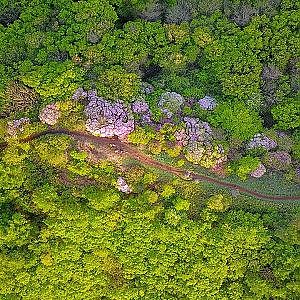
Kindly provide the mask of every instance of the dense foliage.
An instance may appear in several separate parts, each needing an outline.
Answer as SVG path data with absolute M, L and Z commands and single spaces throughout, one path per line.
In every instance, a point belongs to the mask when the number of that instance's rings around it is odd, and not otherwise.
M 226 190 L 192 181 L 185 181 L 143 166 L 131 160 L 113 145 L 106 146 L 61 135 L 43 136 L 25 144 L 19 140 L 49 128 L 60 128 L 107 137 L 116 137 L 154 158 L 187 169 L 192 167 L 215 176 L 229 177 L 233 182 L 256 183 L 263 191 L 265 175 L 278 180 L 279 193 L 285 183 L 299 191 L 300 165 L 299 32 L 300 7 L 298 1 L 229 0 L 0 0 L 0 292 L 0 299 L 146 299 L 234 299 L 299 299 L 299 206 L 288 201 L 284 207 L 261 204 L 233 190 Z
M 263 299 L 271 297 L 282 299 L 296 299 L 300 292 L 297 284 L 298 256 L 297 224 L 293 216 L 278 212 L 274 209 L 248 212 L 232 207 L 232 197 L 226 193 L 208 194 L 200 184 L 185 183 L 178 179 L 164 178 L 150 171 L 134 166 L 127 170 L 128 180 L 134 192 L 129 195 L 123 194 L 114 187 L 117 175 L 108 165 L 95 167 L 86 160 L 86 156 L 72 151 L 57 170 L 52 167 L 58 165 L 51 152 L 45 153 L 42 140 L 35 145 L 31 155 L 29 149 L 23 149 L 24 153 L 14 161 L 5 154 L 1 162 L 1 208 L 2 214 L 0 236 L 1 260 L 2 269 L 0 294 L 5 297 L 19 299 L 96 299 L 104 296 L 110 299 L 204 299 L 208 297 L 215 299 L 230 299 L 247 298 Z M 89 177 L 74 184 L 75 174 L 85 169 Z M 66 163 L 70 173 L 69 178 L 62 175 Z M 19 145 L 12 146 L 9 153 L 20 151 Z M 57 140 L 50 141 L 54 145 L 68 142 Z M 52 148 L 58 157 L 63 149 Z M 35 162 L 36 152 L 41 156 L 40 162 Z M 36 175 L 43 172 L 43 177 Z

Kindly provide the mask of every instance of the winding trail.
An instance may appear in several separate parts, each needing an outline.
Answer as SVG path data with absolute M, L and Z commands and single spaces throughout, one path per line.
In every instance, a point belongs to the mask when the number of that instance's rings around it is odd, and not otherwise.
M 265 194 L 245 188 L 236 184 L 230 183 L 223 180 L 192 172 L 179 168 L 168 165 L 151 158 L 138 150 L 135 147 L 116 138 L 97 137 L 83 132 L 73 131 L 65 129 L 50 129 L 37 133 L 33 134 L 19 141 L 25 143 L 39 138 L 46 135 L 53 135 L 62 134 L 70 136 L 76 139 L 83 139 L 97 144 L 101 143 L 103 145 L 110 147 L 114 147 L 119 150 L 126 153 L 132 158 L 136 159 L 142 163 L 168 172 L 187 180 L 195 180 L 204 181 L 218 185 L 224 187 L 236 190 L 243 193 L 253 196 L 257 198 L 268 200 L 300 200 L 300 196 L 287 196 L 271 195 Z M 4 142 L 5 143 L 0 143 L 0 149 L 7 147 L 8 143 Z

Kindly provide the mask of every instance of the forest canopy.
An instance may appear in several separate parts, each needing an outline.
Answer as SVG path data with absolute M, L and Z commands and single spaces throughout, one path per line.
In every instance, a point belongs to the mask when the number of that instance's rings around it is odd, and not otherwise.
M 79 0 L 0 0 L 0 299 L 48 300 L 53 299 L 96 299 L 119 300 L 278 299 L 295 300 L 300 298 L 299 272 L 300 128 L 299 69 L 299 27 L 300 11 L 299 2 L 291 0 Z

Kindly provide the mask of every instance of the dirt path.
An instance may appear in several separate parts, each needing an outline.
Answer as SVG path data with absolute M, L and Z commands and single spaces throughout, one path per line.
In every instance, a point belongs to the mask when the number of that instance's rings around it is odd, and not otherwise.
M 264 194 L 256 191 L 251 190 L 235 184 L 224 181 L 220 179 L 214 178 L 204 175 L 199 174 L 194 172 L 190 172 L 183 169 L 174 167 L 160 162 L 151 158 L 138 150 L 133 146 L 127 143 L 121 141 L 117 138 L 112 138 L 98 137 L 82 132 L 72 131 L 64 129 L 50 129 L 48 130 L 34 134 L 24 139 L 21 139 L 21 142 L 28 142 L 38 138 L 49 134 L 53 135 L 60 134 L 64 134 L 78 139 L 78 138 L 98 144 L 100 143 L 109 147 L 112 147 L 116 150 L 123 152 L 128 155 L 132 158 L 136 159 L 142 163 L 165 171 L 181 177 L 188 180 L 196 180 L 209 182 L 220 186 L 236 190 L 243 193 L 262 199 L 269 200 L 300 200 L 300 196 L 280 196 Z M 0 144 L 0 148 L 6 147 L 7 143 Z

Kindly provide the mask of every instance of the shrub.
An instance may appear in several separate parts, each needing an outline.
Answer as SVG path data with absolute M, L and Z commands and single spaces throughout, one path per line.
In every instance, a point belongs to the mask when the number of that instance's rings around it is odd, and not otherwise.
M 134 131 L 128 135 L 128 141 L 134 144 L 147 145 L 155 136 L 155 134 L 149 131 L 146 131 L 144 128 L 140 127 L 136 127 Z
M 13 81 L 8 84 L 4 93 L 4 97 L 6 98 L 5 105 L 4 103 L 3 108 L 4 112 L 9 114 L 13 112 L 22 112 L 30 109 L 34 107 L 32 106 L 37 102 L 38 96 L 36 92 L 32 89 L 16 81 Z
M 69 147 L 69 141 L 70 141 L 69 137 L 61 136 L 50 136 L 52 137 L 47 137 L 47 139 L 42 139 L 34 142 L 34 149 L 36 153 L 41 160 L 43 162 L 51 165 L 56 167 L 60 167 L 61 168 L 66 166 L 68 162 L 68 157 L 67 150 Z
M 207 204 L 208 208 L 214 211 L 223 212 L 227 210 L 229 208 L 232 201 L 230 198 L 225 196 L 221 194 L 217 194 L 212 196 L 208 199 Z
M 173 186 L 169 184 L 165 184 L 163 187 L 163 191 L 161 193 L 161 197 L 165 198 L 169 198 L 171 196 L 176 193 L 176 191 Z
M 205 168 L 211 168 L 223 163 L 226 161 L 226 155 L 224 154 L 223 147 L 220 145 L 204 145 L 203 143 L 199 142 L 193 142 L 188 145 L 185 150 L 185 156 L 188 161 L 201 166 Z
M 293 142 L 292 151 L 293 155 L 296 159 L 300 159 L 300 130 L 296 130 L 293 136 L 294 144 Z
M 174 206 L 177 212 L 178 211 L 188 211 L 190 207 L 190 202 L 188 200 L 180 198 L 181 197 L 177 197 L 174 202 Z
M 260 165 L 260 159 L 256 157 L 247 156 L 243 157 L 233 164 L 233 168 L 235 173 L 240 179 L 245 180 L 247 179 L 247 175 L 248 175 L 253 171 Z

